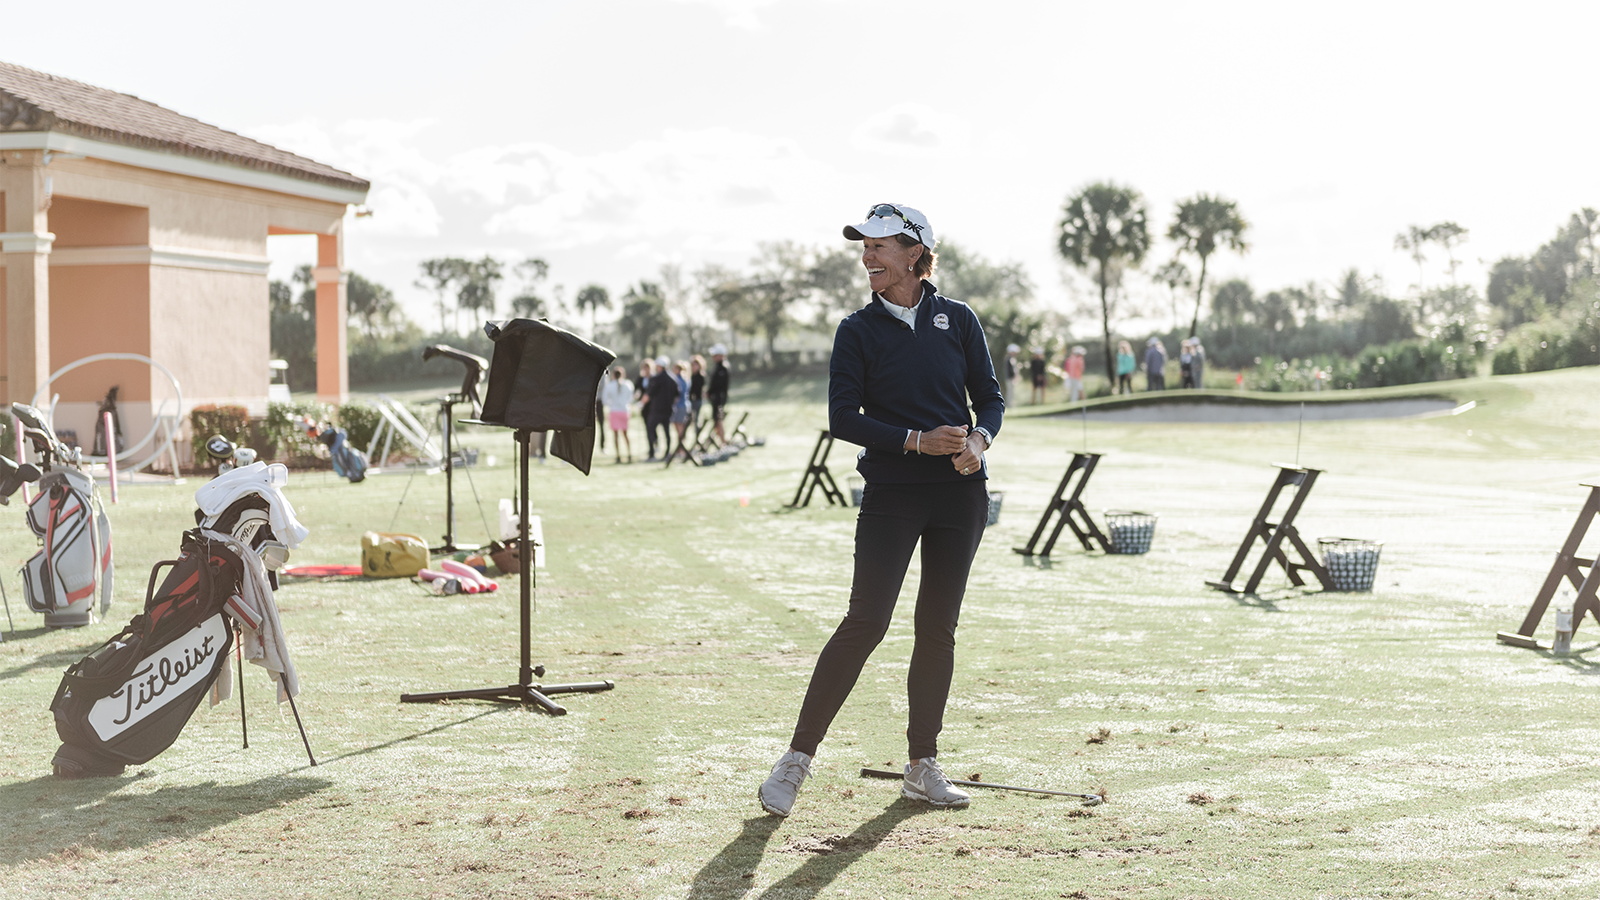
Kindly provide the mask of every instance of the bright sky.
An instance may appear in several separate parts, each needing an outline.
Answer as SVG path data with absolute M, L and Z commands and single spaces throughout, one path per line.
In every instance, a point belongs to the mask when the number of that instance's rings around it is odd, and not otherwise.
M 1163 233 L 1176 200 L 1204 190 L 1236 200 L 1252 226 L 1250 253 L 1215 257 L 1211 277 L 1247 276 L 1259 290 L 1332 279 L 1349 266 L 1380 275 L 1395 294 L 1417 282 L 1417 267 L 1392 242 L 1407 225 L 1453 220 L 1470 229 L 1461 277 L 1481 284 L 1484 262 L 1534 250 L 1579 206 L 1600 206 L 1596 113 L 1600 4 L 1286 3 L 848 2 L 841 0 L 618 0 L 611 2 L 177 4 L 74 3 L 73 26 L 52 3 L 8 8 L 5 60 L 128 93 L 356 173 L 373 181 L 372 217 L 349 220 L 348 265 L 392 287 L 421 321 L 431 321 L 428 295 L 413 286 L 418 259 L 441 255 L 544 256 L 568 295 L 589 281 L 619 292 L 667 262 L 746 264 L 760 240 L 829 244 L 874 201 L 904 202 L 926 211 L 936 231 L 998 261 L 1022 261 L 1047 305 L 1071 306 L 1054 248 L 1062 199 L 1089 181 L 1108 178 L 1142 190 Z M 312 254 L 299 238 L 275 238 L 275 277 Z M 1435 251 L 1427 281 L 1445 282 L 1445 258 Z

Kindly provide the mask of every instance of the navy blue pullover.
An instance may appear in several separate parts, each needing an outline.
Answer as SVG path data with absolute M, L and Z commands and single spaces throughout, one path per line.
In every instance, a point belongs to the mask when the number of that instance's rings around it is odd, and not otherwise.
M 939 295 L 933 284 L 925 281 L 914 330 L 883 308 L 876 293 L 867 306 L 844 318 L 837 330 L 830 366 L 829 419 L 832 436 L 864 447 L 856 468 L 868 483 L 929 483 L 987 479 L 986 464 L 965 477 L 953 467 L 950 456 L 921 455 L 903 450 L 908 430 L 927 431 L 942 425 L 979 425 L 998 436 L 1002 423 L 1004 402 L 978 317 L 968 305 Z

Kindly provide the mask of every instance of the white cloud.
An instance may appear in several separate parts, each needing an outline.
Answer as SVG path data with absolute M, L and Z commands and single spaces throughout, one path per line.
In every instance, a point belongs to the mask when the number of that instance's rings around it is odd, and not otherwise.
M 383 120 L 350 120 L 330 130 L 309 121 L 254 129 L 259 140 L 348 171 L 372 182 L 367 205 L 375 214 L 364 223 L 366 233 L 384 236 L 434 237 L 440 234 L 443 219 L 431 193 L 444 179 L 445 170 L 416 147 L 416 137 L 437 124 L 430 120 L 399 121 Z
M 714 8 L 725 16 L 725 23 L 730 27 L 752 32 L 760 31 L 762 27 L 757 11 L 775 4 L 778 0 L 677 0 L 677 2 L 699 4 Z
M 787 232 L 778 220 L 804 217 L 815 208 L 818 189 L 838 179 L 831 168 L 808 157 L 794 141 L 715 128 L 693 131 L 670 129 L 658 137 L 638 141 L 619 149 L 581 157 L 541 143 L 474 150 L 451 161 L 450 170 L 463 173 L 460 186 L 499 206 L 483 222 L 489 235 L 525 235 L 555 249 L 595 243 L 648 241 L 660 245 L 660 253 L 685 241 L 703 246 L 731 239 L 751 242 Z
M 972 150 L 972 130 L 970 124 L 961 116 L 923 104 L 908 102 L 892 106 L 875 113 L 856 126 L 851 135 L 852 144 L 861 150 L 894 155 L 913 154 L 957 158 L 965 156 Z

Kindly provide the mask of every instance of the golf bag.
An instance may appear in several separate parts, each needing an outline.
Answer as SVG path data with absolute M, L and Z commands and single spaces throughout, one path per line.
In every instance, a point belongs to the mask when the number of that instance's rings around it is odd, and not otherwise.
M 238 636 L 247 657 L 273 671 L 281 700 L 298 692 L 298 680 L 287 653 L 271 594 L 276 585 L 273 571 L 287 559 L 289 551 L 274 529 L 283 530 L 287 541 L 297 546 L 305 533 L 277 487 L 287 479 L 282 467 L 256 463 L 215 479 L 197 493 L 199 527 L 184 533 L 180 557 L 153 566 L 143 611 L 113 638 L 67 669 L 50 706 L 62 744 L 51 763 L 61 777 L 116 775 L 127 765 L 147 762 L 171 746 L 209 690 L 214 704 L 231 693 L 233 678 L 226 659 Z
M 185 533 L 180 559 L 157 563 L 152 571 L 145 607 L 122 631 L 66 671 L 50 708 L 62 743 L 52 762 L 56 774 L 68 777 L 119 774 L 126 765 L 147 762 L 172 744 L 227 662 L 235 635 L 223 609 L 237 582 L 242 561 L 223 545 L 203 538 L 198 529 Z M 156 577 L 168 565 L 172 569 L 157 588 Z
M 27 509 L 26 522 L 42 543 L 41 549 L 22 568 L 25 601 L 31 610 L 45 614 L 45 625 L 52 628 L 86 626 L 94 619 L 95 591 L 99 587 L 99 609 L 102 616 L 111 604 L 114 579 L 109 520 L 97 497 L 93 480 L 79 468 L 55 467 L 38 479 L 39 493 Z
M 364 480 L 368 466 L 366 454 L 348 444 L 347 434 L 344 429 L 329 427 L 321 430 L 316 438 L 329 448 L 330 456 L 335 473 L 353 483 L 358 483 Z

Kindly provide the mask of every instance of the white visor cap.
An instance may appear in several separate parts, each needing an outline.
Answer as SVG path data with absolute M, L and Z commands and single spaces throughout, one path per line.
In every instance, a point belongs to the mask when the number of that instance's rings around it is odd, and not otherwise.
M 880 238 L 903 234 L 913 237 L 931 250 L 935 248 L 936 240 L 926 216 L 916 209 L 902 204 L 876 204 L 870 211 L 866 220 L 856 225 L 844 227 L 843 234 L 848 240 L 859 241 L 869 238 Z M 905 217 L 886 210 L 881 215 L 877 213 L 887 207 L 897 211 Z

